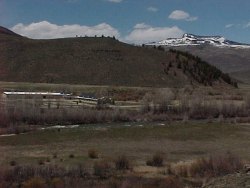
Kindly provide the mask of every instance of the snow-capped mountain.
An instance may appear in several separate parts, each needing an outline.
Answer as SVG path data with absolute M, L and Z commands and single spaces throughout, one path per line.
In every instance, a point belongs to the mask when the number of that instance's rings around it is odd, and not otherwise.
M 165 46 L 173 47 L 180 46 L 189 46 L 208 45 L 212 45 L 218 47 L 222 47 L 241 48 L 250 48 L 250 45 L 246 44 L 239 43 L 232 41 L 228 40 L 225 38 L 221 36 L 199 36 L 191 34 L 184 34 L 182 38 L 169 38 L 165 40 L 158 42 L 154 42 L 146 44 L 146 45 Z

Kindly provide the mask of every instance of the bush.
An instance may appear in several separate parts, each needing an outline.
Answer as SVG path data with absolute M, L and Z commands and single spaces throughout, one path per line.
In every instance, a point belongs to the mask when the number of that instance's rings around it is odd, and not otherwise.
M 75 157 L 74 154 L 70 154 L 69 157 L 70 158 L 74 158 Z
M 88 154 L 89 158 L 94 159 L 100 158 L 99 157 L 98 152 L 96 150 L 92 149 L 90 149 L 89 151 L 88 149 Z
M 94 175 L 98 176 L 99 178 L 104 179 L 109 178 L 112 174 L 112 168 L 110 164 L 106 161 L 99 161 L 101 162 L 96 162 L 94 165 Z
M 171 169 L 171 173 L 175 174 L 182 177 L 188 177 L 189 175 L 189 168 L 187 167 L 190 167 L 186 164 L 184 163 L 180 163 L 176 165 L 172 168 Z
M 149 166 L 162 167 L 163 166 L 163 162 L 164 160 L 162 154 L 158 153 L 156 153 L 153 157 L 152 159 L 147 160 L 146 164 Z
M 182 188 L 183 186 L 179 180 L 178 179 L 178 178 L 170 176 L 163 179 L 161 178 L 147 178 L 143 177 L 129 176 L 131 177 L 127 177 L 124 179 L 119 183 L 113 181 L 113 183 L 109 187 L 113 186 L 111 187 L 137 188 L 139 187 L 144 188 Z
M 38 159 L 38 164 L 40 165 L 44 165 L 44 163 L 45 165 L 44 160 L 40 159 L 39 161 Z
M 24 182 L 23 187 L 24 188 L 46 188 L 47 186 L 45 180 L 41 179 L 43 178 L 38 177 L 34 177 L 28 180 L 29 181 Z
M 10 121 L 6 114 L 4 112 L 2 108 L 1 107 L 0 105 L 0 127 L 8 127 L 10 125 Z
M 208 159 L 201 158 L 203 159 L 198 160 L 194 163 L 192 165 L 190 170 L 190 174 L 193 176 L 197 176 L 204 177 L 208 176 L 211 177 L 221 176 L 237 172 L 243 168 L 243 164 L 241 160 L 236 156 L 230 153 L 227 153 L 227 154 L 219 156 L 212 156 Z
M 250 95 L 249 93 L 247 97 L 246 95 L 245 101 L 244 99 L 246 106 L 247 107 L 245 108 L 250 109 Z
M 57 157 L 57 153 L 54 153 L 53 155 L 53 159 L 56 159 Z
M 17 164 L 17 162 L 13 160 L 11 161 L 10 162 L 10 166 L 16 166 Z
M 179 180 L 175 177 L 170 176 L 166 178 L 165 178 L 163 182 L 162 182 L 160 186 L 166 188 L 181 188 L 183 187 Z
M 51 180 L 51 184 L 52 188 L 64 188 L 65 187 L 64 182 L 61 178 L 54 178 Z
M 50 157 L 46 158 L 46 162 L 48 163 L 51 162 L 50 158 L 48 158 Z
M 115 161 L 115 166 L 117 170 L 129 170 L 131 167 L 130 163 L 127 157 L 123 155 L 124 156 L 119 156 Z

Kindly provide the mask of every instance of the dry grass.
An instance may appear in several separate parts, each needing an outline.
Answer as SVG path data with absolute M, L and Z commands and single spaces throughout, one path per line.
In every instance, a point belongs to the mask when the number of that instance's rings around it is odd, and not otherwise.
M 32 178 L 23 183 L 23 188 L 46 188 L 47 186 L 45 180 L 41 179 L 43 178 L 37 177 L 33 177 L 35 178 Z
M 204 177 L 208 178 L 222 176 L 229 174 L 231 174 L 239 171 L 243 169 L 243 164 L 241 160 L 236 156 L 230 153 L 227 153 L 223 155 L 210 156 L 209 158 L 201 158 L 196 160 L 192 162 L 184 163 L 178 163 L 178 164 L 171 167 L 171 171 L 175 174 L 176 174 L 182 177 L 195 177 L 204 178 Z
M 119 187 L 130 188 L 142 188 L 140 187 L 147 188 L 183 188 L 184 186 L 181 182 L 180 180 L 175 177 L 170 176 L 163 179 L 156 179 L 158 178 L 152 179 L 148 179 L 136 177 L 131 177 L 127 178 L 121 182 Z
M 133 115 L 123 110 L 117 111 L 119 110 L 105 109 L 100 110 L 93 108 L 76 108 L 54 109 L 44 109 L 34 108 L 27 106 L 17 106 L 13 111 L 1 112 L 0 110 L 0 127 L 5 129 L 2 133 L 21 133 L 31 131 L 31 127 L 28 128 L 27 124 L 30 125 L 46 125 L 65 124 L 63 125 L 72 124 L 92 124 L 96 123 L 119 122 L 133 121 Z M 26 123 L 26 127 L 18 126 Z
M 112 176 L 112 167 L 110 163 L 108 161 L 102 160 L 103 161 L 99 161 L 95 163 L 93 169 L 94 167 L 94 175 L 102 179 L 106 179 Z
M 113 109 L 109 108 L 99 109 L 92 107 L 60 108 L 40 108 L 39 101 L 31 100 L 34 102 L 22 100 L 13 104 L 13 107 L 0 107 L 0 127 L 1 125 L 0 133 L 4 134 L 7 133 L 21 133 L 33 130 L 27 127 L 23 128 L 19 124 L 31 125 L 71 124 L 92 124 L 96 123 L 119 122 L 146 121 L 161 121 L 182 120 L 187 121 L 191 120 L 208 119 L 208 120 L 220 117 L 220 114 L 224 118 L 236 118 L 249 117 L 250 111 L 250 101 L 248 96 L 244 97 L 243 100 L 228 100 L 226 99 L 216 100 L 205 95 L 195 93 L 181 89 L 163 89 L 152 91 L 146 94 L 143 99 L 143 104 L 140 112 L 130 109 L 126 110 L 122 109 Z
M 230 153 L 227 153 L 227 154 L 219 156 L 212 156 L 208 159 L 202 159 L 198 160 L 191 165 L 190 171 L 190 175 L 196 177 L 194 176 L 205 177 L 211 177 L 222 176 L 224 175 L 233 173 L 238 171 L 242 169 L 243 168 L 243 164 L 241 160 L 236 156 Z

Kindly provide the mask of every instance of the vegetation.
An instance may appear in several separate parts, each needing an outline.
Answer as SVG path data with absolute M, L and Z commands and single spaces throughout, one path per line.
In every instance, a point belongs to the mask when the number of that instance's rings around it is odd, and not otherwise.
M 163 178 L 148 178 L 142 177 L 138 178 L 133 172 L 130 176 L 121 173 L 118 178 L 113 170 L 111 164 L 107 161 L 102 160 L 95 163 L 93 167 L 93 174 L 88 173 L 88 170 L 81 165 L 74 168 L 66 168 L 55 166 L 17 166 L 13 168 L 0 168 L 0 186 L 5 187 L 22 187 L 29 188 L 62 187 L 60 188 L 69 187 L 108 187 L 113 186 L 120 187 L 124 186 L 129 187 L 145 187 L 149 186 L 153 188 L 159 187 L 170 188 L 180 188 L 190 186 L 190 184 L 187 178 L 189 177 L 204 178 L 208 178 L 222 176 L 228 174 L 237 172 L 243 169 L 243 164 L 239 158 L 229 153 L 225 154 L 227 155 L 209 157 L 209 159 L 202 158 L 195 161 L 190 164 L 181 166 L 176 164 L 170 168 L 168 174 Z M 124 162 L 124 157 L 117 159 L 120 161 L 118 165 L 119 166 L 118 170 L 124 170 L 128 169 Z M 190 187 L 196 187 L 198 184 L 200 188 L 202 184 L 198 183 L 197 183 Z M 115 163 L 117 169 L 117 160 Z
M 43 179 L 38 177 L 33 177 L 35 178 L 32 178 L 23 183 L 23 187 L 26 188 L 44 188 L 46 187 L 46 183 Z
M 222 123 L 222 121 L 240 123 L 249 122 L 250 107 L 249 96 L 242 94 L 237 90 L 228 94 L 226 89 L 224 93 L 213 90 L 194 89 L 193 87 L 186 87 L 188 88 L 178 89 L 171 88 L 148 90 L 141 93 L 142 100 L 137 102 L 131 101 L 119 101 L 115 107 L 110 107 L 100 108 L 93 105 L 91 107 L 78 104 L 72 107 L 74 101 L 66 100 L 62 100 L 51 102 L 33 99 L 2 99 L 0 110 L 0 134 L 16 134 L 25 133 L 37 130 L 40 126 L 90 124 L 116 122 L 142 122 L 169 121 L 179 120 L 186 122 L 196 120 L 218 121 Z M 125 105 L 130 105 L 129 108 L 123 108 L 123 102 Z M 59 103 L 60 105 L 59 109 L 54 105 Z M 51 106 L 46 105 L 50 102 Z M 132 106 L 136 103 L 135 108 Z M 134 95 L 132 91 L 130 95 Z M 57 131 L 60 132 L 60 127 Z
M 30 40 L 0 28 L 0 80 L 13 81 L 25 81 L 55 83 L 93 84 L 97 86 L 48 84 L 14 83 L 0 82 L 4 89 L 13 90 L 59 91 L 72 93 L 80 95 L 86 93 L 95 94 L 99 97 L 111 97 L 115 99 L 113 105 L 98 105 L 65 99 L 56 100 L 38 99 L 0 99 L 0 152 L 4 154 L 0 159 L 0 187 L 56 187 L 60 188 L 69 187 L 90 187 L 95 188 L 112 187 L 151 188 L 162 187 L 166 188 L 201 187 L 205 180 L 234 173 L 242 170 L 244 164 L 242 159 L 249 160 L 250 151 L 240 149 L 249 146 L 249 127 L 242 123 L 250 122 L 250 98 L 245 90 L 237 89 L 230 86 L 238 87 L 236 82 L 227 75 L 199 58 L 188 53 L 175 50 L 166 51 L 162 46 L 155 48 L 129 46 L 118 41 L 113 37 L 80 37 L 68 39 L 44 40 Z M 223 154 L 228 150 L 235 152 L 237 156 L 230 153 Z M 122 86 L 145 86 L 144 88 Z M 117 88 L 113 85 L 123 85 Z
M 226 48 L 222 48 L 214 47 L 209 45 L 206 45 L 202 46 L 189 46 L 175 47 L 178 51 L 182 51 L 184 52 L 186 51 L 194 55 L 199 57 L 210 64 L 217 67 L 225 73 L 229 73 L 230 77 L 234 78 L 239 82 L 243 82 L 249 84 L 250 84 L 250 62 L 249 49 L 244 49 Z
M 229 173 L 233 173 L 241 169 L 242 163 L 240 159 L 230 154 L 207 157 L 213 153 L 224 152 L 231 150 L 239 155 L 246 160 L 250 160 L 249 150 L 242 150 L 241 148 L 249 145 L 249 130 L 248 126 L 235 124 L 196 122 L 189 122 L 185 123 L 180 122 L 176 123 L 164 122 L 165 125 L 159 125 L 156 122 L 147 124 L 137 123 L 129 127 L 124 124 L 116 124 L 90 125 L 72 129 L 63 129 L 59 132 L 55 129 L 40 131 L 8 137 L 0 137 L 0 149 L 5 153 L 0 161 L 1 166 L 0 173 L 0 178 L 1 186 L 6 187 L 11 187 L 11 185 L 37 183 L 37 177 L 48 187 L 56 184 L 66 187 L 72 186 L 93 187 L 101 187 L 120 186 L 126 183 L 130 187 L 137 187 L 151 185 L 151 187 L 168 187 L 185 187 L 188 178 L 192 179 L 194 177 L 198 180 L 205 177 L 212 177 Z M 93 160 L 88 157 L 89 148 L 95 148 L 95 151 L 102 151 L 102 155 L 98 159 Z M 145 163 L 149 154 L 152 155 L 150 166 L 162 166 L 157 172 L 151 167 L 147 167 Z M 178 168 L 174 165 L 181 160 L 189 162 L 190 158 L 193 162 L 188 164 Z M 161 151 L 167 156 L 168 160 L 164 161 L 163 156 L 156 151 Z M 10 160 L 16 161 L 16 166 L 10 166 Z M 144 168 L 149 168 L 150 171 L 143 172 Z M 75 158 L 69 158 L 70 154 L 74 154 Z M 133 169 L 132 167 L 130 159 L 133 159 Z M 49 163 L 46 160 L 51 156 Z M 171 165 L 171 171 L 167 170 Z M 147 178 L 152 176 L 155 178 Z
M 127 170 L 131 169 L 131 165 L 129 159 L 124 155 L 120 156 L 115 160 L 115 166 L 117 170 Z
M 152 158 L 152 159 L 147 160 L 146 164 L 149 166 L 151 166 L 162 167 L 163 165 L 164 159 L 161 153 L 156 153 Z
M 96 188 L 123 187 L 132 188 L 145 187 L 156 188 L 160 187 L 169 188 L 180 188 L 184 187 L 183 183 L 177 178 L 172 176 L 168 176 L 164 178 L 154 178 L 156 179 L 133 176 L 125 177 L 115 177 L 107 179 L 105 175 L 104 180 L 102 176 L 96 179 L 92 175 L 83 173 L 83 169 L 79 170 L 78 168 L 67 170 L 63 168 L 59 168 L 54 166 L 51 166 L 46 168 L 42 167 L 37 168 L 35 167 L 20 167 L 12 169 L 0 169 L 0 173 L 2 174 L 0 184 L 1 187 L 17 187 L 19 186 L 27 188 L 41 188 L 54 187 L 58 188 L 77 187 L 91 187 Z M 36 173 L 36 175 L 31 173 Z
M 184 177 L 191 177 L 208 178 L 222 176 L 229 174 L 235 173 L 236 172 L 240 172 L 243 168 L 243 162 L 236 156 L 230 153 L 225 153 L 227 154 L 219 155 L 215 155 L 211 156 L 208 158 L 202 158 L 195 160 L 192 162 L 188 164 L 178 164 L 171 169 L 173 174 L 174 173 Z
M 228 74 L 225 74 L 220 70 L 214 66 L 202 60 L 198 57 L 191 54 L 191 53 L 170 49 L 169 51 L 176 54 L 177 60 L 176 60 L 178 65 L 177 65 L 180 70 L 183 66 L 183 72 L 187 73 L 193 77 L 198 83 L 203 83 L 206 87 L 207 85 L 212 86 L 215 81 L 219 81 L 221 79 L 227 83 L 234 86 L 234 87 L 238 87 L 237 82 L 232 80 Z
M 99 155 L 97 151 L 93 149 L 89 149 L 91 150 L 88 150 L 88 154 L 89 158 L 94 159 L 100 158 L 99 157 Z
M 122 43 L 110 37 L 82 37 L 62 39 L 46 40 L 34 40 L 15 35 L 0 32 L 0 40 L 1 44 L 0 51 L 0 81 L 25 82 L 79 84 L 121 86 L 168 87 L 181 87 L 188 84 L 193 80 L 198 84 L 211 85 L 215 82 L 221 79 L 230 84 L 234 84 L 229 77 L 223 74 L 216 68 L 206 63 L 199 58 L 195 58 L 189 54 L 175 51 L 166 52 L 162 47 L 156 49 L 137 47 Z
M 93 169 L 94 167 L 94 175 L 98 176 L 99 178 L 104 179 L 111 177 L 112 173 L 112 168 L 109 162 L 102 160 L 104 161 L 100 161 L 95 163 Z
M 234 173 L 243 169 L 243 164 L 241 160 L 236 156 L 230 153 L 228 153 L 228 154 L 220 156 L 212 156 L 208 159 L 203 159 L 205 158 L 196 161 L 191 165 L 190 172 L 191 176 L 197 177 L 195 176 L 204 177 L 214 177 L 221 176 Z

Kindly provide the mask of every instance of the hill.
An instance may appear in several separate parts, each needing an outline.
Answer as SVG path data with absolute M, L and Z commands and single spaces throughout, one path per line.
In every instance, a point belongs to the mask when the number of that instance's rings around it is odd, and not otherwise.
M 165 48 L 172 48 L 183 51 L 186 51 L 196 56 L 200 57 L 206 61 L 220 69 L 224 72 L 229 73 L 229 75 L 241 81 L 246 83 L 250 83 L 250 74 L 244 73 L 250 71 L 250 45 L 240 43 L 228 40 L 223 37 L 219 36 L 200 36 L 189 34 L 184 34 L 182 38 L 167 39 L 162 41 L 148 44 L 146 45 L 153 46 L 151 45 L 161 46 Z M 243 75 L 239 73 L 243 71 Z
M 198 46 L 180 47 L 176 47 L 174 48 L 183 51 L 188 51 L 188 52 L 200 57 L 206 61 L 222 70 L 222 71 L 227 73 L 231 76 L 236 78 L 241 81 L 246 83 L 250 83 L 250 74 L 239 74 L 239 72 L 249 72 L 250 70 L 250 49 L 246 49 L 226 48 L 221 48 L 210 46 L 204 45 L 206 46 Z
M 1 26 L 0 27 L 0 34 L 10 35 L 15 36 L 21 36 L 17 34 L 8 29 Z
M 250 83 L 250 70 L 245 70 L 247 71 L 242 71 L 234 72 L 230 73 L 230 76 L 235 79 L 238 80 L 242 81 L 244 83 Z
M 233 84 L 230 78 L 219 70 L 203 61 L 187 54 L 174 51 L 170 51 L 166 52 L 160 48 L 157 49 L 138 47 L 122 43 L 113 38 L 107 37 L 85 37 L 47 40 L 34 40 L 22 37 L 3 29 L 0 32 L 0 81 L 27 82 L 63 83 L 76 84 L 105 85 L 135 86 L 166 87 L 177 87 L 192 83 L 193 84 L 199 84 L 208 85 L 228 83 Z

